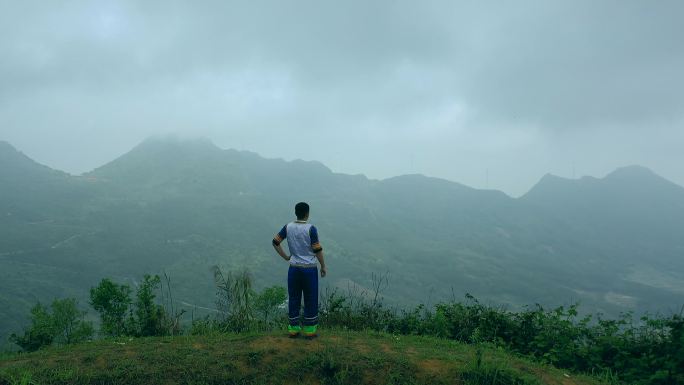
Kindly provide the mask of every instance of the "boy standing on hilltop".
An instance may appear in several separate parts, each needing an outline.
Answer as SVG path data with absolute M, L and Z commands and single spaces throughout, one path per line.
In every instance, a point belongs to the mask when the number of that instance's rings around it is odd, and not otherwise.
M 288 330 L 290 337 L 297 337 L 302 331 L 300 324 L 300 316 L 302 293 L 304 297 L 304 311 L 303 332 L 305 337 L 310 338 L 316 337 L 318 321 L 318 272 L 316 258 L 321 266 L 320 274 L 323 279 L 327 273 L 322 248 L 319 242 L 317 228 L 311 224 L 307 223 L 309 216 L 309 205 L 304 202 L 298 202 L 295 206 L 296 221 L 288 223 L 275 235 L 272 244 L 276 251 L 284 260 L 289 261 L 290 265 L 288 272 L 289 322 Z M 286 237 L 291 256 L 286 255 L 280 244 Z

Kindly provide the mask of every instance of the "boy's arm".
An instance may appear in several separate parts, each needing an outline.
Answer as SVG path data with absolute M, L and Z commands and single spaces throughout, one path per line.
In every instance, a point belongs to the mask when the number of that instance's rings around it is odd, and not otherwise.
M 327 269 L 325 263 L 323 252 L 324 251 L 320 250 L 319 251 L 315 253 L 315 255 L 319 262 L 321 267 L 320 273 L 321 277 L 325 277 L 327 273 Z
M 287 255 L 284 251 L 281 245 L 281 243 L 287 236 L 287 225 L 286 225 L 275 235 L 272 241 L 272 244 L 277 253 L 286 261 L 290 261 L 290 256 Z
M 290 260 L 290 256 L 286 255 L 281 245 L 273 243 L 273 246 L 276 251 L 285 261 L 289 261 Z
M 313 251 L 321 266 L 321 272 L 320 270 L 321 277 L 325 277 L 327 273 L 327 269 L 326 267 L 322 248 L 319 242 L 318 232 L 316 226 L 311 226 L 309 233 L 311 240 L 311 246 Z

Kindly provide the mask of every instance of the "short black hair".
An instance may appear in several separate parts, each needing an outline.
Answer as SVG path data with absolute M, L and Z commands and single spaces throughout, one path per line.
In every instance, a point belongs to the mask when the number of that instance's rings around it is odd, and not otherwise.
M 300 202 L 295 205 L 295 213 L 298 220 L 302 220 L 308 216 L 310 209 L 309 205 L 305 202 Z

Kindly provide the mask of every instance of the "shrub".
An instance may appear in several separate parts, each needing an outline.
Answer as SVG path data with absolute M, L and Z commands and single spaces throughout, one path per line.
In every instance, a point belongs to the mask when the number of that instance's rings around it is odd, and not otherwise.
M 272 325 L 277 319 L 278 307 L 284 304 L 287 298 L 287 293 L 285 288 L 278 286 L 273 286 L 263 290 L 262 292 L 256 295 L 254 302 L 255 310 L 262 316 L 262 320 L 265 327 Z
M 247 270 L 238 273 L 228 272 L 225 275 L 217 265 L 212 268 L 214 274 L 214 278 L 217 289 L 217 298 L 216 303 L 222 317 L 221 321 L 225 324 L 227 329 L 238 333 L 250 329 L 251 323 L 254 319 L 254 308 L 253 299 L 255 294 L 252 288 L 252 278 Z
M 128 285 L 118 285 L 107 278 L 103 278 L 97 287 L 90 289 L 90 305 L 100 314 L 101 324 L 101 333 L 110 336 L 119 336 L 128 334 L 131 327 L 131 322 L 126 319 L 126 315 L 129 311 L 131 300 L 130 296 L 131 290 Z M 129 316 L 130 321 L 133 316 Z
M 94 328 L 91 323 L 84 320 L 86 312 L 78 310 L 76 300 L 72 298 L 55 299 L 50 306 L 52 312 L 44 305 L 37 303 L 31 310 L 31 326 L 24 331 L 23 335 L 18 335 L 13 333 L 10 337 L 10 341 L 21 347 L 24 351 L 34 351 L 54 343 L 61 344 L 68 344 L 83 341 L 92 337 Z
M 80 342 L 91 338 L 94 332 L 93 323 L 83 320 L 87 312 L 78 310 L 77 306 L 77 302 L 73 297 L 60 300 L 56 298 L 51 305 L 52 311 L 52 320 L 54 327 L 55 337 L 54 342 L 61 344 L 68 344 Z
M 145 274 L 141 283 L 136 290 L 135 302 L 131 300 L 131 288 L 124 284 L 119 285 L 104 277 L 98 286 L 90 289 L 90 304 L 100 314 L 101 322 L 101 334 L 108 336 L 160 336 L 174 334 L 178 334 L 180 330 L 179 318 L 186 311 L 182 310 L 172 314 L 168 311 L 173 312 L 173 304 L 169 287 L 168 292 L 170 310 L 161 305 L 156 303 L 157 296 L 155 292 L 159 291 L 163 293 L 161 289 L 161 278 L 157 275 Z M 167 276 L 167 286 L 169 281 Z
M 642 384 L 647 385 L 684 384 L 684 317 L 680 314 L 667 317 L 646 315 L 634 322 L 632 313 L 626 313 L 615 319 L 603 319 L 600 314 L 595 318 L 590 315 L 580 318 L 578 314 L 578 304 L 548 310 L 538 305 L 516 312 L 482 304 L 468 293 L 464 302 L 451 301 L 437 304 L 431 309 L 422 304 L 412 308 L 392 311 L 382 306 L 382 302 L 352 287 L 345 294 L 335 289 L 326 291 L 321 298 L 321 321 L 325 326 L 356 330 L 370 329 L 399 334 L 414 334 L 439 336 L 471 344 L 486 342 L 495 344 L 510 351 L 534 357 L 552 365 L 609 378 L 612 383 Z M 495 370 L 484 369 L 461 380 L 495 383 L 501 379 L 516 382 Z
M 159 336 L 168 334 L 165 325 L 166 314 L 163 307 L 154 302 L 155 296 L 154 291 L 160 287 L 160 277 L 157 275 L 152 276 L 148 274 L 145 274 L 142 282 L 138 288 L 136 293 L 135 310 L 135 329 L 132 331 L 135 336 Z

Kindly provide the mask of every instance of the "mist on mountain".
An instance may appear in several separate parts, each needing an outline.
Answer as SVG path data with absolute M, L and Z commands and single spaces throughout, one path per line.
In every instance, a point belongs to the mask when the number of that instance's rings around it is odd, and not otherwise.
M 621 168 L 602 178 L 568 179 L 546 174 L 526 195 L 515 199 L 499 191 L 475 189 L 452 181 L 412 174 L 381 180 L 335 173 L 319 162 L 267 159 L 251 152 L 219 148 L 207 140 L 149 139 L 111 162 L 77 177 L 36 163 L 6 142 L 0 143 L 0 263 L 0 306 L 8 310 L 0 315 L 1 333 L 19 328 L 34 301 L 70 296 L 86 301 L 84 294 L 104 276 L 133 284 L 144 272 L 169 274 L 179 301 L 198 308 L 212 308 L 214 288 L 209 267 L 216 264 L 229 269 L 250 268 L 260 286 L 281 284 L 286 265 L 273 254 L 269 240 L 282 225 L 293 219 L 293 204 L 302 200 L 312 204 L 311 221 L 320 228 L 321 241 L 328 256 L 330 273 L 326 285 L 342 289 L 370 287 L 372 273 L 389 274 L 389 286 L 384 293 L 388 302 L 397 305 L 436 302 L 470 293 L 484 301 L 513 308 L 536 303 L 550 306 L 580 302 L 582 311 L 616 315 L 624 311 L 667 312 L 681 305 L 684 273 L 684 189 L 639 165 Z

